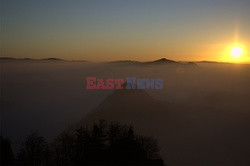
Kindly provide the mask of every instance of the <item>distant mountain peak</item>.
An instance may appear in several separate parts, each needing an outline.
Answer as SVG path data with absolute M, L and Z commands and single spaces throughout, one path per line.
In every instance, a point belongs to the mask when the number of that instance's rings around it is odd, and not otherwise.
M 87 123 L 95 121 L 99 119 L 104 119 L 112 121 L 127 121 L 127 123 L 134 123 L 139 121 L 143 123 L 147 123 L 147 120 L 158 118 L 158 112 L 162 112 L 167 110 L 166 106 L 161 102 L 155 99 L 144 90 L 142 89 L 118 89 L 113 92 L 107 97 L 94 109 L 85 117 L 78 123 L 72 127 L 74 129 Z M 125 88 L 127 84 L 125 82 L 122 86 Z
M 1 60 L 16 60 L 16 58 L 8 57 L 0 57 Z
M 179 63 L 177 62 L 176 61 L 164 58 L 159 59 L 154 61 L 148 62 L 146 63 L 153 64 L 175 64 Z
M 169 60 L 165 58 L 162 58 L 157 61 L 169 61 Z
M 157 64 L 162 63 L 162 64 L 165 63 L 179 63 L 177 62 L 176 61 L 164 58 L 163 58 L 156 60 L 149 63 L 159 63 Z

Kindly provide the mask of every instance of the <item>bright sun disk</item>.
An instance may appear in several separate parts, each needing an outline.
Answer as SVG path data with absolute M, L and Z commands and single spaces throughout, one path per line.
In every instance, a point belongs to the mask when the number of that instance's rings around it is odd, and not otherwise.
M 231 50 L 230 52 L 233 58 L 239 58 L 242 54 L 243 53 L 243 49 L 239 46 L 234 46 Z

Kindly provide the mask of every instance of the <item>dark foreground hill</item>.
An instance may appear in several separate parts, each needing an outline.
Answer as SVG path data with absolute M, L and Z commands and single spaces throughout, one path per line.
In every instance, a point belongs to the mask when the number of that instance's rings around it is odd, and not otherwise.
M 109 96 L 100 104 L 85 118 L 75 126 L 81 125 L 84 123 L 91 123 L 95 122 L 99 119 L 103 119 L 107 120 L 116 121 L 128 124 L 139 124 L 142 126 L 138 129 L 144 128 L 146 126 L 149 131 L 150 127 L 154 131 L 154 126 L 150 126 L 146 125 L 149 124 L 159 120 L 159 118 L 163 118 L 161 116 L 162 113 L 167 113 L 167 109 L 166 104 L 160 102 L 160 101 L 156 100 L 143 90 L 139 89 L 127 90 L 128 89 L 115 90 L 110 96 Z

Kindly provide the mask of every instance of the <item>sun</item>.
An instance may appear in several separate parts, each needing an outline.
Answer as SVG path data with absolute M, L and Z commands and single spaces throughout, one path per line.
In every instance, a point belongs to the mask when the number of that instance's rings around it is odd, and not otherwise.
M 240 58 L 243 53 L 243 48 L 239 46 L 236 45 L 232 47 L 230 51 L 231 56 L 234 58 Z
M 220 57 L 219 61 L 233 63 L 250 63 L 250 55 L 247 53 L 249 52 L 247 48 L 248 48 L 248 45 L 241 42 L 238 42 L 236 41 L 230 44 L 227 44 L 225 48 L 221 53 L 221 59 Z

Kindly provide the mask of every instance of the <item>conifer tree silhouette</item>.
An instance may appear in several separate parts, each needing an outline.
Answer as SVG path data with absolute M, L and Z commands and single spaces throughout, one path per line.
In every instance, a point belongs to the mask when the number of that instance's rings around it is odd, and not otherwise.
M 0 140 L 0 153 L 1 165 L 11 165 L 15 163 L 15 160 L 13 152 L 11 147 L 11 143 L 10 143 L 9 139 L 5 138 L 4 139 L 1 135 Z

